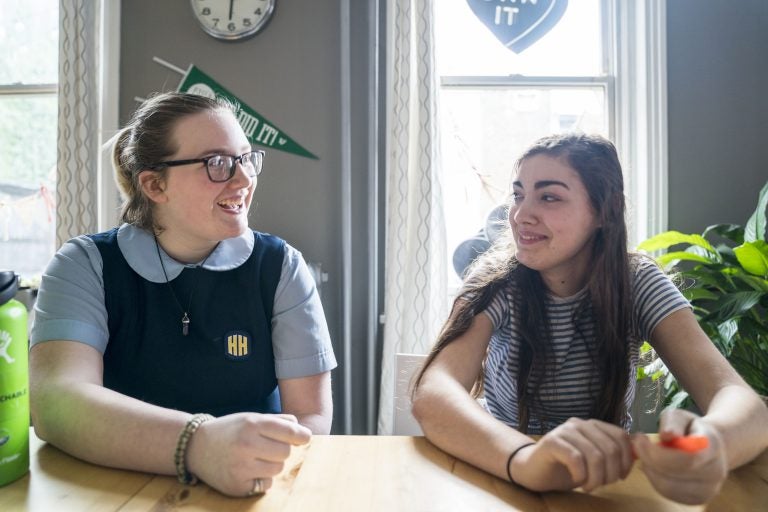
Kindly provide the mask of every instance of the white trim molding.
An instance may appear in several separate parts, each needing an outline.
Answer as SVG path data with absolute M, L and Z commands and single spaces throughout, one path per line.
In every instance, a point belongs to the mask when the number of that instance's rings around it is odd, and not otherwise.
M 667 113 L 666 34 L 666 0 L 641 0 L 634 2 L 611 0 L 609 8 L 614 29 L 617 33 L 613 40 L 617 42 L 615 49 L 618 69 L 614 71 L 617 78 L 616 88 L 615 139 L 625 170 L 625 178 L 630 182 L 626 188 L 629 192 L 629 244 L 631 249 L 643 240 L 668 228 L 668 182 Z
M 351 182 L 352 178 L 351 109 L 351 37 L 352 25 L 350 0 L 341 0 L 340 19 L 341 34 L 340 45 L 340 78 L 341 120 L 340 132 L 341 138 L 341 198 L 342 278 L 342 331 L 341 335 L 342 339 L 341 369 L 343 381 L 343 420 L 342 433 L 352 434 L 352 328 L 351 324 L 352 308 L 352 186 Z
M 102 1 L 101 9 L 99 67 L 100 74 L 99 87 L 99 99 L 100 109 L 98 135 L 98 142 L 100 150 L 99 166 L 97 175 L 98 187 L 98 230 L 103 231 L 119 224 L 120 197 L 116 185 L 112 163 L 111 140 L 118 130 L 119 124 L 119 93 L 120 29 L 121 0 Z

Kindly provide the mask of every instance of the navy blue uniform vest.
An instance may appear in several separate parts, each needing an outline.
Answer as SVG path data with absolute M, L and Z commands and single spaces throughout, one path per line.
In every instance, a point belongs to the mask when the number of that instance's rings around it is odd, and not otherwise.
M 243 265 L 228 271 L 212 271 L 201 268 L 186 268 L 170 284 L 183 308 L 187 308 L 191 322 L 188 336 L 182 335 L 182 312 L 167 283 L 153 283 L 144 279 L 129 266 L 118 246 L 116 229 L 90 236 L 102 256 L 105 303 L 108 316 L 109 340 L 104 356 L 104 386 L 137 399 L 160 406 L 195 413 L 204 412 L 219 416 L 236 412 L 279 413 L 281 409 L 271 337 L 271 323 L 273 302 L 283 263 L 285 242 L 276 237 L 256 232 L 253 252 Z

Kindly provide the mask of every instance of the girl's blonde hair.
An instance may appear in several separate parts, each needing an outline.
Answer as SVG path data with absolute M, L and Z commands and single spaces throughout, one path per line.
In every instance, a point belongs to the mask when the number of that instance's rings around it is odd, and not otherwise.
M 115 178 L 123 200 L 121 211 L 121 220 L 147 230 L 157 232 L 162 228 L 155 223 L 153 216 L 153 203 L 141 190 L 139 175 L 150 166 L 168 158 L 179 149 L 174 146 L 173 136 L 176 123 L 184 117 L 202 112 L 229 111 L 236 115 L 237 107 L 227 100 L 219 98 L 214 99 L 194 94 L 175 92 L 158 93 L 144 101 L 134 113 L 126 126 L 116 135 L 112 155 Z M 157 169 L 158 179 L 164 179 L 167 169 Z

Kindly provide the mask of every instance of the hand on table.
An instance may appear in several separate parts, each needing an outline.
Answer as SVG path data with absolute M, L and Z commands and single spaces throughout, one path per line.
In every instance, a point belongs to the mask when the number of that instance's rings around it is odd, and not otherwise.
M 645 435 L 638 435 L 633 438 L 632 443 L 636 456 L 643 462 L 643 469 L 655 489 L 665 497 L 685 504 L 700 504 L 708 501 L 717 494 L 728 475 L 727 460 L 723 442 L 718 431 L 699 417 L 689 411 L 675 409 L 664 411 L 661 416 L 659 431 L 659 438 L 662 443 L 686 435 L 706 436 L 709 444 L 700 450 L 692 452 L 665 447 L 651 442 Z
M 564 490 L 581 487 L 588 492 L 600 486 L 626 478 L 631 469 L 633 461 L 629 436 L 622 428 L 599 420 L 584 420 L 572 418 L 542 437 L 536 444 L 519 452 L 513 459 L 510 472 L 517 483 L 535 491 Z
M 252 413 L 238 413 L 214 419 L 201 425 L 191 440 L 187 453 L 187 467 L 190 472 L 211 486 L 225 494 L 233 496 L 248 496 L 254 487 L 254 480 L 258 478 L 262 480 L 262 491 L 271 488 L 273 477 L 282 471 L 285 461 L 290 454 L 291 446 L 306 444 L 311 438 L 310 430 L 299 424 L 294 416 L 285 414 L 271 415 Z

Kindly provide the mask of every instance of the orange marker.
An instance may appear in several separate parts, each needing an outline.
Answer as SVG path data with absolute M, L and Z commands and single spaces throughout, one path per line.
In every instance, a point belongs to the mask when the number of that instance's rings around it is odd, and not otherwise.
M 709 444 L 707 436 L 688 435 L 675 438 L 669 441 L 664 441 L 660 443 L 663 446 L 676 449 L 690 453 L 695 453 L 707 448 Z
M 689 453 L 695 453 L 708 447 L 709 444 L 707 436 L 688 435 L 675 438 L 669 441 L 660 442 L 660 444 L 665 447 L 676 449 Z M 632 454 L 633 459 L 637 459 L 637 455 L 635 453 L 633 447 Z

